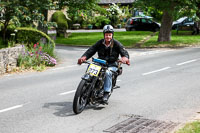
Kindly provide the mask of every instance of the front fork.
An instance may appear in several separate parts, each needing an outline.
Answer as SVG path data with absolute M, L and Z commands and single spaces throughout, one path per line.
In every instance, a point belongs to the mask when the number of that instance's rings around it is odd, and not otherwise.
M 87 88 L 86 94 L 87 98 L 87 100 L 91 98 L 91 93 L 95 86 L 96 80 L 97 82 L 97 77 L 93 76 L 90 76 L 92 75 L 85 73 L 87 74 L 83 75 L 82 79 L 88 81 L 86 82 L 88 87 Z

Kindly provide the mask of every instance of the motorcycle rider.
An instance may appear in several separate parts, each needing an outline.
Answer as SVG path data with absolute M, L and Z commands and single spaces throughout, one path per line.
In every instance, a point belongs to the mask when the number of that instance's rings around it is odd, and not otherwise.
M 113 38 L 114 34 L 114 30 L 112 26 L 110 25 L 105 25 L 103 29 L 103 31 L 104 39 L 102 39 L 98 41 L 85 52 L 78 60 L 77 64 L 81 65 L 82 63 L 90 58 L 97 52 L 98 54 L 98 58 L 101 59 L 106 60 L 108 63 L 108 71 L 106 71 L 106 76 L 104 82 L 104 93 L 103 102 L 107 103 L 109 95 L 110 91 L 111 93 L 112 81 L 112 72 L 110 71 L 114 71 L 116 72 L 118 68 L 117 69 L 118 63 L 118 59 L 119 55 L 121 55 L 121 59 L 119 61 L 130 66 L 129 55 L 127 51 L 120 42 L 116 40 Z

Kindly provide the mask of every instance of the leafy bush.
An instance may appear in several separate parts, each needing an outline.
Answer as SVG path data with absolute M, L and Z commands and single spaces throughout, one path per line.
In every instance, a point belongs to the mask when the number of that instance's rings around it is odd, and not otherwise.
M 111 25 L 116 26 L 120 21 L 120 17 L 122 14 L 122 12 L 118 5 L 117 5 L 113 3 L 112 4 L 108 9 L 107 8 L 108 13 L 107 17 L 111 20 Z
M 7 28 L 7 32 L 6 35 L 11 35 L 9 34 L 14 33 L 14 31 L 16 28 L 17 27 L 13 24 L 9 24 Z
M 68 26 L 67 19 L 63 12 L 62 11 L 59 11 L 55 12 L 52 16 L 52 22 L 56 22 L 58 27 L 58 29 L 68 29 Z
M 103 28 L 105 24 L 106 25 L 110 23 L 110 20 L 104 16 L 98 16 L 95 18 L 96 20 L 95 26 L 99 28 Z
M 3 40 L 0 36 L 0 49 L 3 48 L 7 47 L 3 41 Z
M 9 23 L 8 28 L 7 26 L 6 37 L 6 41 L 4 42 L 6 46 L 7 44 L 10 39 L 12 33 L 14 33 L 14 31 L 16 28 L 16 27 L 13 23 Z M 0 24 L 0 36 L 3 37 L 3 30 L 1 30 L 5 27 L 4 26 L 1 22 Z
M 30 49 L 32 45 L 40 41 L 41 38 L 45 38 L 46 39 L 48 44 L 52 44 L 53 49 L 55 46 L 55 44 L 53 40 L 47 35 L 43 32 L 33 28 L 20 27 L 22 28 L 16 28 L 17 32 L 17 37 L 16 35 L 17 41 L 17 42 L 25 44 L 26 44 Z

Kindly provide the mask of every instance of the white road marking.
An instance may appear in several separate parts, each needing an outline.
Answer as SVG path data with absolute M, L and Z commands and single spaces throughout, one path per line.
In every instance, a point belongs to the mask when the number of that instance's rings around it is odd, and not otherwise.
M 59 70 L 64 69 L 77 67 L 77 68 L 81 65 L 76 64 L 78 65 L 72 65 L 64 67 L 59 67 L 51 69 L 51 70 L 56 71 L 54 70 Z M 87 64 L 82 64 L 82 66 L 89 65 Z
M 193 59 L 195 60 L 191 60 L 180 63 L 179 63 L 175 65 L 179 65 L 178 66 L 190 63 L 197 61 L 197 59 Z
M 20 104 L 22 105 L 18 105 L 4 109 L 0 110 L 0 114 L 1 113 L 12 110 L 23 107 L 25 104 Z
M 61 95 L 66 95 L 72 93 L 73 93 L 77 90 L 73 90 L 71 91 L 65 92 L 58 94 L 60 95 L 63 96 Z
M 76 67 L 79 65 L 70 65 L 72 66 L 62 67 L 58 67 L 50 70 L 57 70 L 69 68 Z
M 170 50 L 155 50 L 151 51 L 139 52 L 135 52 L 129 55 L 132 57 L 137 56 L 143 56 L 156 54 L 163 53 L 167 52 L 174 51 L 173 49 L 168 49 Z
M 65 69 L 67 67 L 57 67 L 59 68 L 50 69 L 52 70 L 56 70 Z
M 151 74 L 162 71 L 172 68 L 170 67 L 166 67 L 161 69 L 160 69 L 149 72 L 141 74 L 143 75 L 143 76 Z

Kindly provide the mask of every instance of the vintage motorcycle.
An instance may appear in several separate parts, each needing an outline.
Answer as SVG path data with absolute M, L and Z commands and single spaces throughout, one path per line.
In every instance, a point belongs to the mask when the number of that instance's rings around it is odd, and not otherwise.
M 107 104 L 102 100 L 104 95 L 104 80 L 106 75 L 106 71 L 108 68 L 107 62 L 105 60 L 94 58 L 92 58 L 92 62 L 87 61 L 83 63 L 87 63 L 88 65 L 88 66 L 85 73 L 82 77 L 82 79 L 79 84 L 74 97 L 73 104 L 73 110 L 75 114 L 79 114 L 80 113 L 84 110 L 87 105 L 93 105 L 97 106 L 101 104 Z M 120 87 L 118 86 L 116 86 L 117 77 L 122 74 L 122 70 L 121 63 L 117 63 L 119 64 L 118 69 L 115 73 L 115 71 L 112 71 L 112 86 L 111 93 L 109 94 L 109 98 L 110 96 L 114 88 L 115 89 Z

